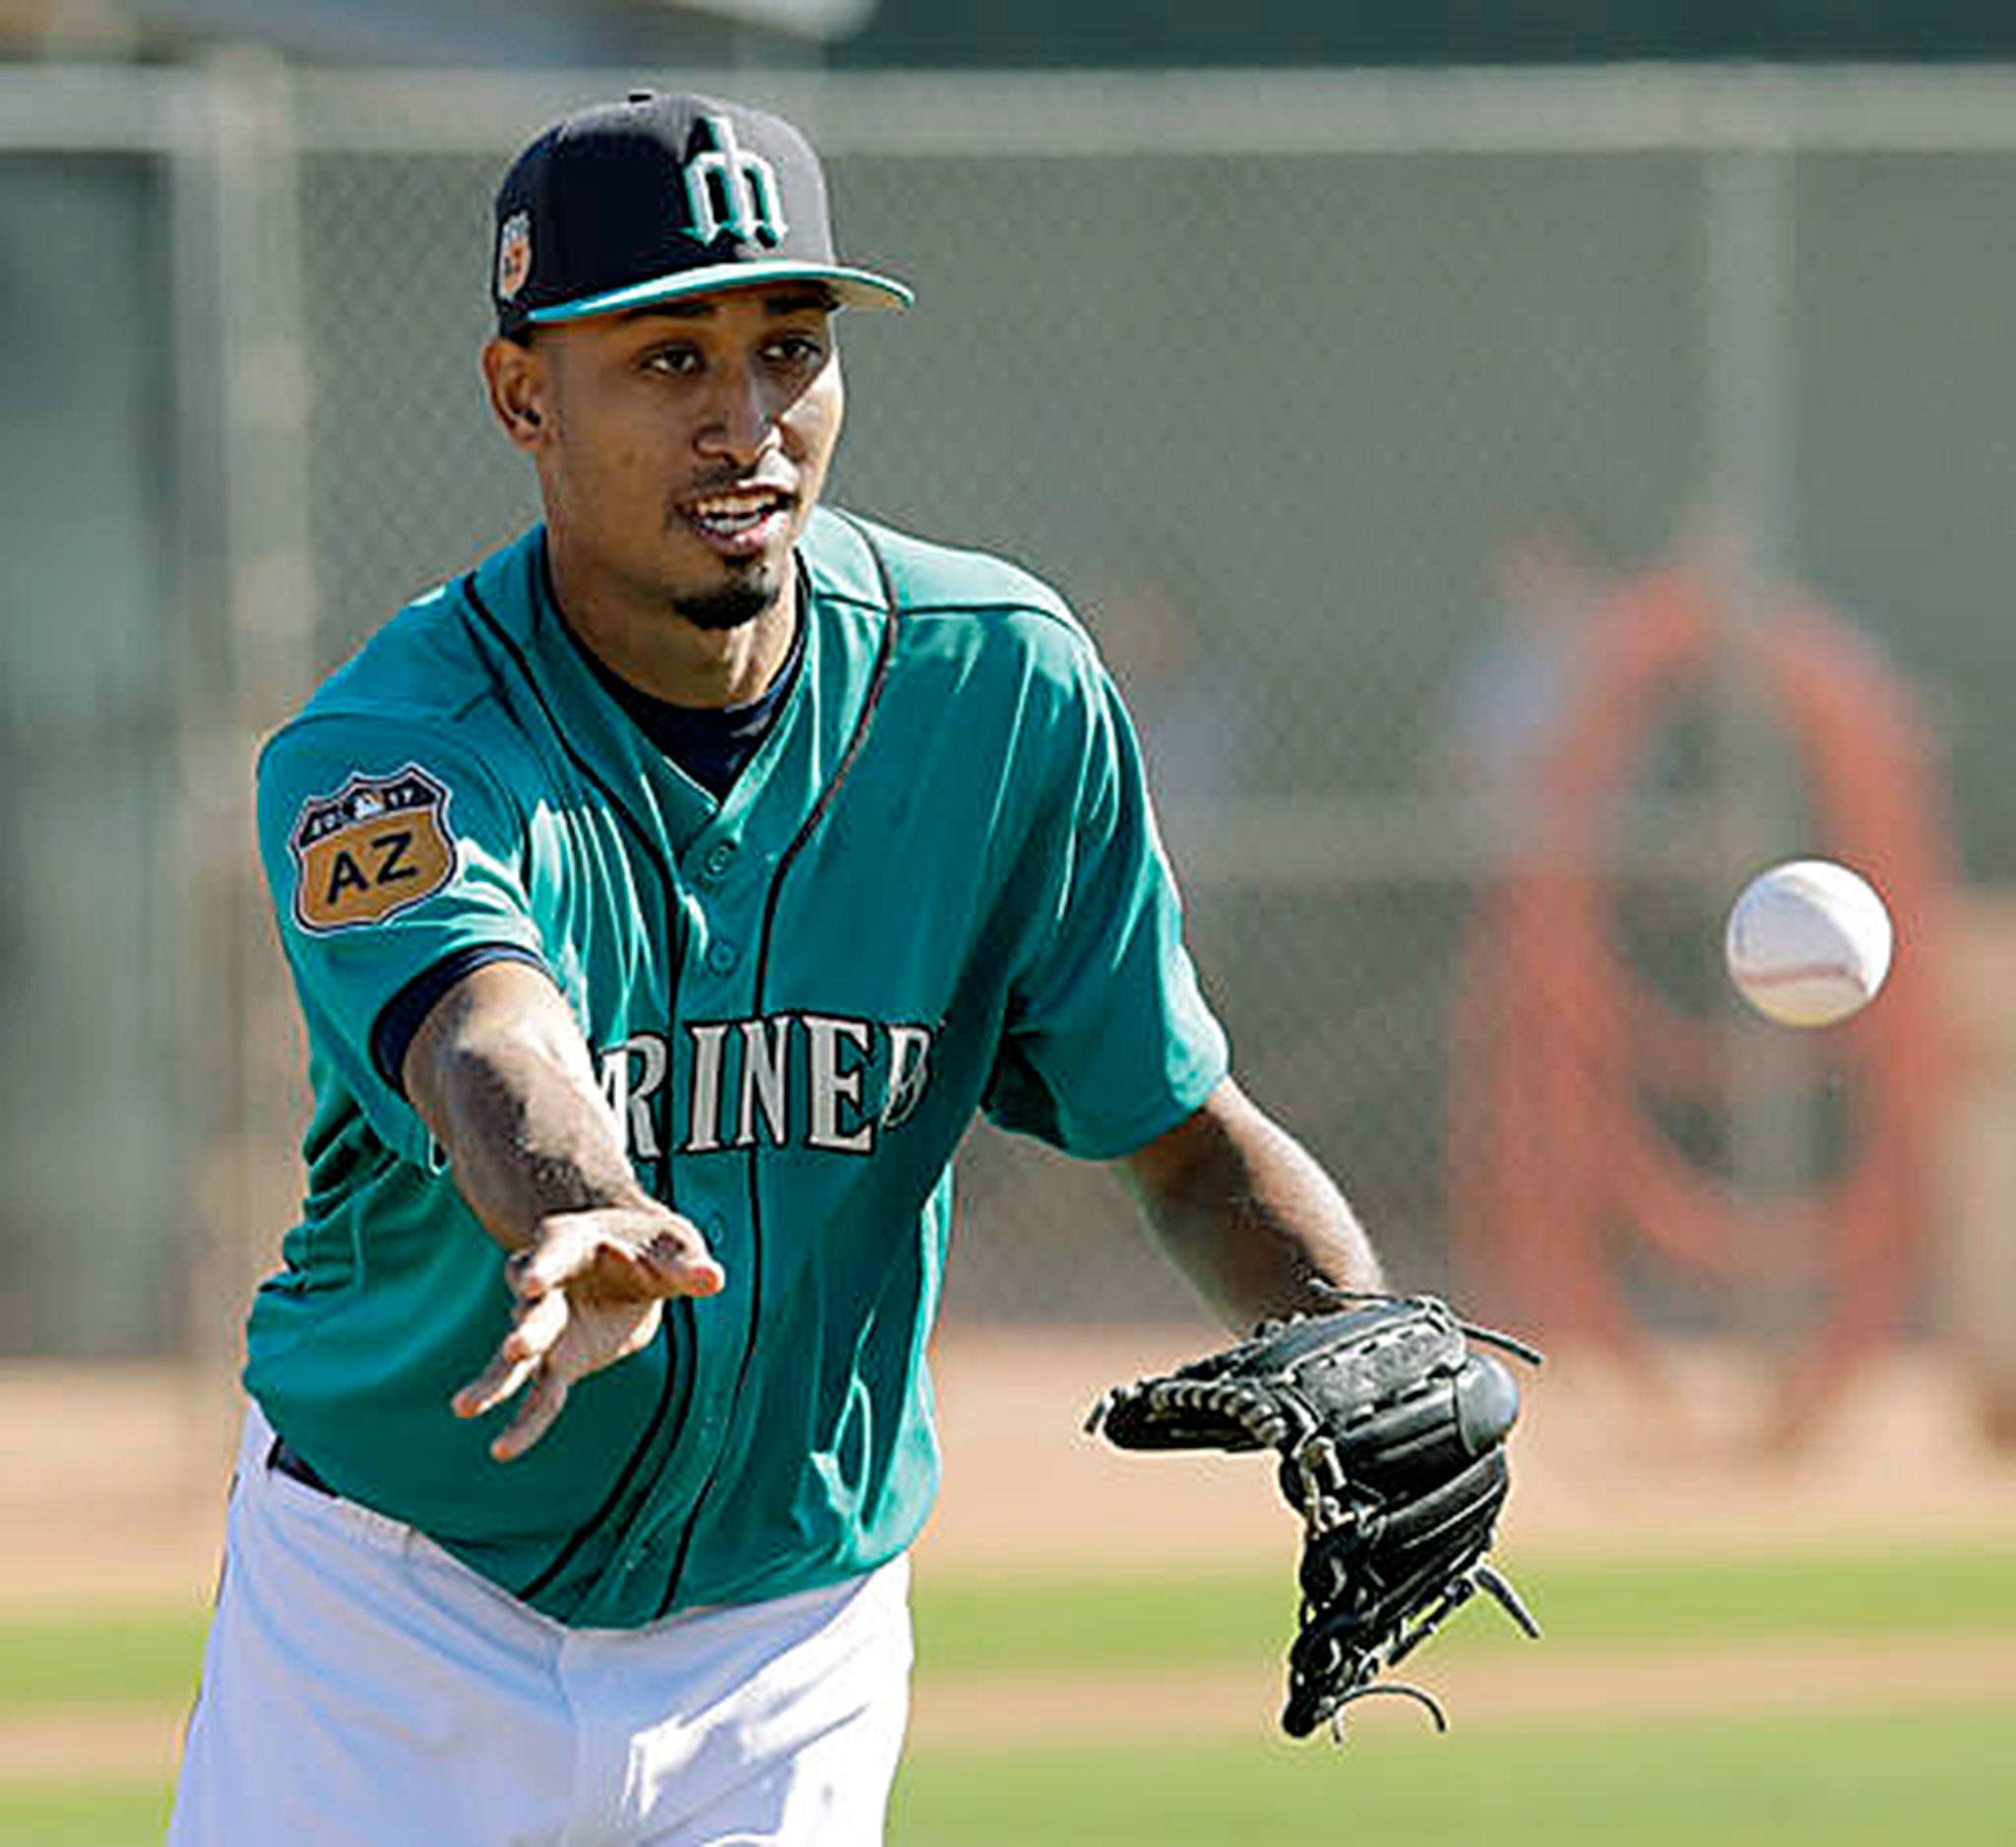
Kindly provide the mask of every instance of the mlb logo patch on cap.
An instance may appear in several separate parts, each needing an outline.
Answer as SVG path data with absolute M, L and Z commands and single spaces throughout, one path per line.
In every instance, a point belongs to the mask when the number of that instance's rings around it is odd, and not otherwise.
M 499 301 L 508 303 L 516 298 L 529 277 L 532 265 L 531 222 L 529 213 L 521 211 L 514 214 L 499 226 L 496 265 L 495 291 Z

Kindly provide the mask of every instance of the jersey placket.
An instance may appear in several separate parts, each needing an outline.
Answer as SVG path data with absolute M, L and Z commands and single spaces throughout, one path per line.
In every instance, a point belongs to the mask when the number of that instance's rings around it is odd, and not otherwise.
M 748 1394 L 748 1374 L 760 1365 L 767 1286 L 761 1166 L 766 1147 L 796 1143 L 805 1133 L 803 1083 L 793 1076 L 802 1049 L 792 1043 L 789 1020 L 770 1015 L 771 919 L 793 857 L 820 826 L 872 708 L 893 631 L 886 622 L 840 616 L 811 598 L 799 679 L 774 732 L 740 776 L 720 812 L 680 856 L 690 939 L 680 990 L 674 1068 L 686 1073 L 684 1119 L 676 1167 L 682 1211 L 697 1212 L 711 1242 L 730 1227 L 741 1247 L 717 1248 L 731 1279 L 724 1296 L 696 1306 L 697 1322 L 732 1296 L 741 1315 L 719 1315 L 703 1341 L 710 1376 L 695 1413 L 691 1451 L 713 1456 L 696 1493 L 686 1481 L 666 1484 L 662 1503 L 672 1516 L 662 1541 L 673 1546 L 661 1614 L 678 1606 L 688 1557 L 705 1527 Z M 754 1056 L 778 1074 L 775 1114 L 746 1062 Z M 701 1059 L 719 1055 L 717 1086 L 700 1082 Z M 747 1288 L 735 1290 L 735 1253 L 742 1256 Z M 738 1042 L 731 1070 L 725 1041 L 730 1032 Z M 720 1337 L 738 1339 L 739 1351 L 725 1350 Z
M 662 892 L 667 913 L 662 921 L 632 916 L 628 927 L 644 934 L 634 966 L 653 972 L 647 987 L 588 1006 L 604 1038 L 662 1030 L 665 1043 L 664 1101 L 657 1121 L 662 1160 L 647 1164 L 646 1183 L 700 1225 L 729 1273 L 723 1296 L 669 1306 L 666 1316 L 667 1365 L 689 1369 L 691 1377 L 667 1388 L 686 1391 L 677 1429 L 652 1438 L 641 1478 L 622 1490 L 598 1517 L 616 1528 L 576 1538 L 610 1547 L 600 1581 L 571 1621 L 626 1624 L 657 1608 L 669 1567 L 670 1543 L 660 1509 L 690 1504 L 714 1469 L 748 1331 L 748 1261 L 738 1249 L 735 1223 L 693 1191 L 690 1165 L 677 1158 L 687 1130 L 679 1020 L 708 1005 L 724 978 L 707 965 L 727 960 L 718 920 L 701 896 L 710 851 L 724 845 L 721 812 L 713 798 L 668 763 L 592 674 L 554 607 L 536 560 L 528 590 L 536 612 L 532 638 L 546 694 L 573 762 L 623 820 L 619 833 L 637 877 Z M 710 861 L 724 868 L 735 863 L 732 853 Z
M 761 1237 L 754 1167 L 773 1124 L 730 1088 L 767 1025 L 759 1016 L 759 950 L 772 879 L 785 847 L 817 802 L 820 792 L 822 699 L 816 694 L 821 651 L 817 610 L 810 606 L 800 674 L 773 732 L 719 805 L 637 734 L 651 805 L 664 818 L 683 933 L 674 1015 L 667 1023 L 667 1174 L 669 1202 L 697 1225 L 727 1274 L 722 1294 L 690 1305 L 696 1379 L 670 1464 L 645 1498 L 618 1553 L 619 1601 L 672 1608 L 686 1552 L 722 1462 L 747 1371 L 758 1351 L 763 1289 Z

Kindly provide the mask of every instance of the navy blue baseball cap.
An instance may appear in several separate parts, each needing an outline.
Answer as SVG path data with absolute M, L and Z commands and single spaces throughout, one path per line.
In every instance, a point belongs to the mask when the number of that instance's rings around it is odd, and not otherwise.
M 517 158 L 497 193 L 491 287 L 499 332 L 509 333 L 728 288 L 780 282 L 821 282 L 843 304 L 868 308 L 906 308 L 914 297 L 904 283 L 838 261 L 834 251 L 823 174 L 814 149 L 791 124 L 762 111 L 703 96 L 639 93 L 620 102 L 592 105 L 547 128 Z

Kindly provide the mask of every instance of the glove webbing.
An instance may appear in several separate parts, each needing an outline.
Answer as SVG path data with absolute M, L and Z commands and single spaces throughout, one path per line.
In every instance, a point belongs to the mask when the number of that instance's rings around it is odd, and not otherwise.
M 1172 1421 L 1158 1428 L 1151 1447 L 1188 1447 L 1214 1444 L 1229 1451 L 1282 1447 L 1314 1428 L 1306 1414 L 1264 1388 L 1251 1382 L 1168 1377 L 1141 1388 L 1138 1402 L 1146 1411 Z M 1110 1409 L 1127 1395 L 1109 1390 L 1094 1407 L 1085 1429 L 1096 1432 Z M 1175 1420 L 1194 1417 L 1194 1426 Z M 1230 1433 L 1221 1427 L 1228 1423 L 1236 1428 Z

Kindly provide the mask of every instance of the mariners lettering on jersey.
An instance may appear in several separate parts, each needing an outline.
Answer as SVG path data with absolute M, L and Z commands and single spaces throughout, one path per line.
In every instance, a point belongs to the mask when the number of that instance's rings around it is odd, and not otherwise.
M 661 1158 L 668 1133 L 677 1154 L 694 1155 L 788 1145 L 841 1154 L 871 1156 L 879 1136 L 913 1116 L 928 1083 L 933 1030 L 927 1026 L 807 1013 L 787 1013 L 756 1018 L 690 1023 L 684 1029 L 687 1071 L 683 1093 L 673 1101 L 666 1093 L 671 1051 L 663 1034 L 642 1033 L 601 1056 L 601 1083 L 633 1160 Z M 675 1101 L 679 1115 L 668 1129 L 662 1124 L 664 1106 Z
M 773 163 L 761 155 L 741 150 L 730 122 L 722 116 L 703 116 L 699 127 L 711 137 L 712 148 L 689 156 L 684 166 L 684 180 L 690 212 L 689 234 L 702 245 L 712 244 L 725 229 L 738 243 L 762 242 L 773 247 L 781 245 L 788 228 L 784 213 L 781 189 Z
M 445 825 L 450 790 L 410 762 L 388 776 L 351 775 L 338 792 L 308 797 L 299 808 L 288 838 L 296 875 L 291 912 L 301 928 L 319 933 L 389 918 L 446 886 L 455 870 L 456 849 Z

